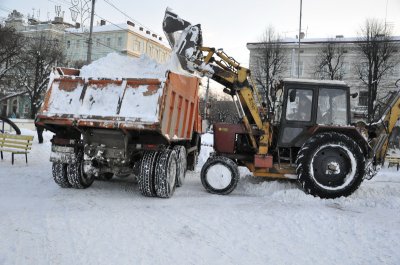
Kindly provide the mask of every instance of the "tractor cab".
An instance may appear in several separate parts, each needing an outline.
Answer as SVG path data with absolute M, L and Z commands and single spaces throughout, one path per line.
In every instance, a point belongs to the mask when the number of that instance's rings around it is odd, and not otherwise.
M 331 127 L 346 126 L 350 125 L 350 100 L 349 87 L 342 81 L 305 80 L 303 79 L 285 79 L 283 82 L 283 89 L 281 95 L 281 104 L 278 139 L 278 146 L 283 147 L 301 147 L 304 142 L 312 135 L 316 127 Z

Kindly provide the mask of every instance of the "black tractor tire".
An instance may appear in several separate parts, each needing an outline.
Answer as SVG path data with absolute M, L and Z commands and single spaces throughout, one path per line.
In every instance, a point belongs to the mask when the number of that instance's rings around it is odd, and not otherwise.
M 297 158 L 297 167 L 296 171 L 300 185 L 306 193 L 323 198 L 334 198 L 351 195 L 360 185 L 365 175 L 365 158 L 359 145 L 351 138 L 343 134 L 336 132 L 325 132 L 313 136 L 304 143 L 299 152 Z
M 143 155 L 140 166 L 139 172 L 139 176 L 138 177 L 137 176 L 139 189 L 142 195 L 148 197 L 152 197 L 156 196 L 156 194 L 154 184 L 154 177 L 155 165 L 159 152 L 157 151 L 146 151 Z
M 221 156 L 215 156 L 209 158 L 203 166 L 201 170 L 201 180 L 202 184 L 207 191 L 214 194 L 225 195 L 230 194 L 236 187 L 238 183 L 240 177 L 238 167 L 236 163 L 232 160 L 228 158 Z
M 186 149 L 184 146 L 178 145 L 179 146 L 174 146 L 173 149 L 176 153 L 177 157 L 177 176 L 176 185 L 177 187 L 181 187 L 182 186 L 184 182 L 187 169 L 187 154 Z
M 161 198 L 171 198 L 175 190 L 178 170 L 178 166 L 177 157 L 175 150 L 166 149 L 168 150 L 160 151 L 155 167 L 155 187 L 156 195 Z
M 87 188 L 92 185 L 93 181 L 94 183 L 94 178 L 95 178 L 93 174 L 85 174 L 83 168 L 83 153 L 81 150 L 77 155 L 77 159 L 75 163 L 68 164 L 67 169 L 67 174 L 68 180 L 72 187 L 76 189 L 83 189 Z
M 70 188 L 71 186 L 71 185 L 68 180 L 67 173 L 67 164 L 65 164 L 57 162 L 53 162 L 52 167 L 52 172 L 53 178 L 56 184 L 57 184 L 62 188 Z

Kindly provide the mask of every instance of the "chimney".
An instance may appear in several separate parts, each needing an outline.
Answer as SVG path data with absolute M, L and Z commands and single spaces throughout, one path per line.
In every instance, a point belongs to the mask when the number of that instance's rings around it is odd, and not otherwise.
M 62 24 L 63 22 L 63 17 L 55 17 L 54 20 L 54 22 L 52 23 L 57 24 Z
M 76 22 L 75 24 L 75 28 L 79 29 L 80 27 L 80 23 Z
M 106 25 L 106 21 L 102 19 L 100 21 L 100 26 L 102 26 Z

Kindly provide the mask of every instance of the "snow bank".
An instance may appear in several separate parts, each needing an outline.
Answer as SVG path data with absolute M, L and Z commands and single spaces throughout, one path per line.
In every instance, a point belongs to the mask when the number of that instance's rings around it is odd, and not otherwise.
M 176 190 L 174 196 L 167 200 L 144 197 L 140 194 L 138 186 L 132 177 L 125 179 L 114 178 L 110 181 L 95 181 L 91 187 L 85 190 L 63 189 L 57 186 L 52 179 L 51 164 L 48 159 L 51 148 L 51 133 L 44 132 L 44 144 L 37 144 L 36 131 L 23 130 L 23 134 L 35 135 L 34 143 L 26 165 L 23 156 L 16 156 L 14 166 L 10 162 L 12 154 L 4 153 L 4 160 L 0 160 L 0 264 L 72 264 L 111 264 L 295 264 L 299 265 L 316 264 L 332 265 L 341 264 L 400 264 L 400 191 L 399 170 L 383 168 L 373 180 L 363 182 L 359 189 L 350 197 L 333 200 L 323 200 L 306 194 L 298 188 L 295 182 L 275 181 L 242 175 L 237 188 L 232 194 L 225 196 L 208 194 L 201 185 L 199 173 L 188 171 L 184 185 Z M 211 146 L 202 146 L 202 153 L 211 151 Z M 208 134 L 203 141 L 209 143 L 212 135 Z

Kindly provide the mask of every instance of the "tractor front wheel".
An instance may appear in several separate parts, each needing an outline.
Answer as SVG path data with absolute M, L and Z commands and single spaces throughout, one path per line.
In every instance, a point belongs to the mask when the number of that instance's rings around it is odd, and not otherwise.
M 231 193 L 236 187 L 238 183 L 239 179 L 239 173 L 237 164 L 232 160 L 228 158 L 220 156 L 216 156 L 208 159 L 202 168 L 201 173 L 201 180 L 202 184 L 207 191 L 211 193 L 216 194 L 225 195 Z

